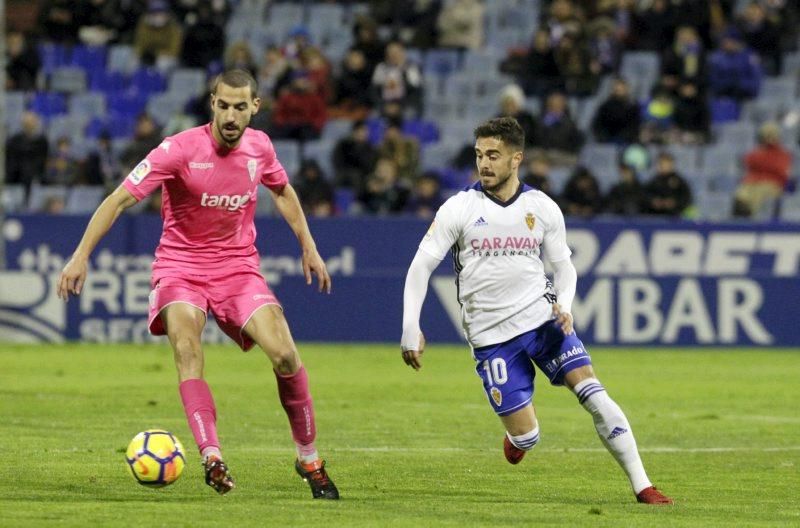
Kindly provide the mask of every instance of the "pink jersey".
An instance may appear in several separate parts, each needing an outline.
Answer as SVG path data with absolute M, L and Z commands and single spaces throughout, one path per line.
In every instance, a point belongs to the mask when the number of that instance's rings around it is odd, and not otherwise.
M 254 222 L 258 184 L 262 183 L 269 188 L 280 188 L 288 183 L 287 175 L 277 158 L 271 141 L 263 132 L 246 128 L 238 146 L 231 151 L 220 146 L 212 136 L 211 124 L 193 128 L 167 138 L 133 169 L 123 184 L 139 201 L 163 185 L 162 206 L 163 230 L 153 266 L 154 276 L 180 275 L 187 273 L 206 275 L 231 272 L 242 268 L 259 270 L 258 254 L 254 244 L 256 233 Z

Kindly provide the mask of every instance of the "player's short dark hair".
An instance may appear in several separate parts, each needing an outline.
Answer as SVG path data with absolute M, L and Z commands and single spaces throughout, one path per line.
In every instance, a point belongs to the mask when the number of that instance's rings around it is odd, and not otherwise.
M 258 86 L 257 82 L 254 78 L 248 71 L 240 69 L 230 69 L 218 75 L 215 80 L 212 93 L 216 94 L 218 86 L 221 83 L 234 88 L 241 88 L 247 86 L 251 87 L 250 88 L 252 98 L 257 97 L 258 91 Z
M 496 138 L 516 150 L 523 150 L 525 142 L 525 135 L 523 130 L 515 118 L 509 117 L 500 117 L 488 120 L 476 127 L 474 131 L 475 139 L 491 137 Z

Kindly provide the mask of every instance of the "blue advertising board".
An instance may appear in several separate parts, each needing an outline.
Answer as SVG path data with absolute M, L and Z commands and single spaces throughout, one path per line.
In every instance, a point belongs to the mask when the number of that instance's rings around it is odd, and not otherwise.
M 579 278 L 573 312 L 580 337 L 588 344 L 617 345 L 703 345 L 800 346 L 800 336 L 791 307 L 800 294 L 800 231 L 795 224 L 702 224 L 687 222 L 598 220 L 589 222 L 568 222 L 568 239 Z M 21 215 L 7 217 L 3 226 L 8 268 L 0 273 L 0 341 L 32 341 L 145 342 L 160 339 L 148 335 L 147 326 L 150 263 L 161 231 L 161 218 L 148 215 L 123 215 L 94 252 L 83 294 L 65 304 L 54 295 L 58 273 L 82 234 L 89 217 Z M 328 296 L 305 284 L 295 237 L 282 219 L 257 218 L 261 270 L 283 305 L 295 338 L 301 341 L 398 342 L 401 332 L 402 300 L 405 272 L 429 223 L 415 218 L 361 218 L 311 219 L 310 226 L 333 280 L 333 292 Z M 452 263 L 445 260 L 433 276 L 422 315 L 422 327 L 429 341 L 462 342 Z M 213 343 L 228 339 L 211 323 L 204 338 Z

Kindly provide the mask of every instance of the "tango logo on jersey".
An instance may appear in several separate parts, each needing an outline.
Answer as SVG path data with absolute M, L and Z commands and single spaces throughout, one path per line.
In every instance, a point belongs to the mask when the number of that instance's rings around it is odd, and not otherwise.
M 128 179 L 135 185 L 139 185 L 143 180 L 151 171 L 151 165 L 148 159 L 144 159 L 132 170 L 128 176 Z
M 249 201 L 251 197 L 251 193 L 249 192 L 244 195 L 211 195 L 207 193 L 203 193 L 201 199 L 201 206 L 206 207 L 210 207 L 224 209 L 230 211 L 236 211 L 245 206 Z
M 500 390 L 496 387 L 492 387 L 490 391 L 491 396 L 496 406 L 501 406 L 502 402 L 502 394 Z
M 528 228 L 532 231 L 534 229 L 535 223 L 535 216 L 531 213 L 527 213 L 525 219 L 526 224 Z

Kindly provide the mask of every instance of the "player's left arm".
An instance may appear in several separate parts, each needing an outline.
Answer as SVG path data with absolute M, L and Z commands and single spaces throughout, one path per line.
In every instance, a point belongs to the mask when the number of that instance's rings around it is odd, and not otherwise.
M 315 242 L 311 234 L 297 194 L 290 184 L 286 183 L 285 185 L 268 187 L 278 210 L 297 237 L 302 251 L 302 265 L 307 284 L 312 284 L 312 274 L 316 275 L 319 285 L 319 291 L 331 292 L 331 280 L 324 261 L 318 253 Z
M 553 284 L 556 294 L 557 302 L 553 304 L 552 310 L 557 323 L 567 335 L 574 331 L 571 310 L 576 291 L 577 279 L 577 272 L 570 259 L 571 251 L 567 245 L 565 224 L 563 215 L 555 202 L 549 201 L 549 217 L 545 232 L 543 243 L 545 255 L 554 269 Z

